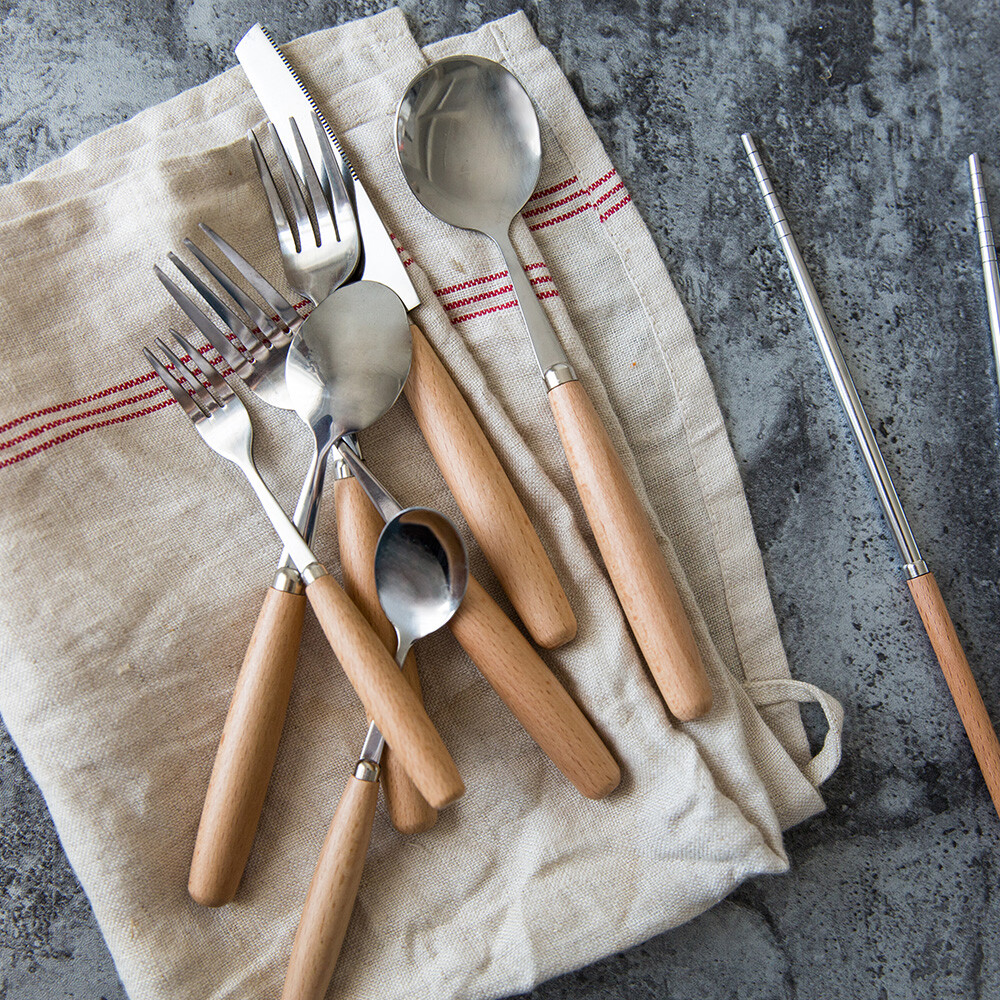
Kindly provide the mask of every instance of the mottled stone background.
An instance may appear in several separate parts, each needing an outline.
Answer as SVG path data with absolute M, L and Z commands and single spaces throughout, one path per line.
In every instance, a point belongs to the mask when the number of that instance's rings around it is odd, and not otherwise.
M 897 557 L 769 227 L 738 140 L 744 129 L 756 132 L 844 349 L 927 561 L 934 567 L 991 714 L 1000 721 L 997 385 L 986 320 L 966 157 L 978 149 L 1000 222 L 1000 13 L 990 0 L 911 2 L 594 2 L 555 0 L 528 5 L 528 16 L 569 77 L 655 237 L 695 325 L 738 457 L 793 673 L 838 695 L 847 710 L 844 765 L 824 789 L 830 811 L 788 834 L 791 874 L 754 880 L 691 924 L 535 990 L 537 998 L 823 998 L 994 998 L 1000 995 L 1000 879 L 995 868 L 1000 827 L 898 569 Z M 259 18 L 282 40 L 383 9 L 383 3 L 223 2 L 0 2 L 0 181 L 12 181 L 94 133 L 233 65 L 232 44 Z M 109 957 L 36 789 L 5 732 L 0 731 L 0 1000 L 124 997 Z M 422 42 L 459 32 L 516 9 L 515 2 L 402 2 Z

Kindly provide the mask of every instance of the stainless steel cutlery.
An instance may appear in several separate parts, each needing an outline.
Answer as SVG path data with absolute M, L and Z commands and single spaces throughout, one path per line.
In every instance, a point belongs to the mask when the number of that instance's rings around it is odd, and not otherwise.
M 574 637 L 577 623 L 556 574 L 517 494 L 472 411 L 418 326 L 412 323 L 413 365 L 405 393 L 433 456 L 490 565 L 535 641 L 549 649 L 563 644 Z M 411 312 L 421 301 L 397 250 L 343 148 L 319 108 L 280 49 L 258 23 L 238 43 L 235 52 L 253 88 L 291 156 L 296 148 L 285 124 L 291 116 L 301 121 L 317 113 L 337 152 L 336 170 L 320 176 L 326 184 L 333 172 L 339 172 L 354 200 L 363 248 L 362 262 L 352 279 L 378 280 L 392 288 Z M 318 137 L 303 132 L 307 149 L 314 158 L 318 156 Z
M 413 80 L 398 107 L 395 143 L 403 173 L 415 196 L 429 211 L 451 225 L 484 233 L 497 244 L 505 259 L 574 480 L 605 565 L 640 648 L 669 709 L 681 720 L 695 719 L 709 711 L 713 695 L 685 611 L 650 522 L 601 421 L 558 340 L 509 239 L 509 227 L 535 189 L 541 164 L 541 142 L 538 121 L 531 100 L 514 76 L 498 63 L 472 56 L 457 56 L 434 62 Z
M 456 767 L 416 694 L 401 676 L 386 649 L 348 597 L 318 560 L 260 477 L 252 458 L 252 425 L 247 410 L 217 369 L 177 333 L 173 335 L 185 353 L 184 359 L 159 340 L 164 361 L 145 348 L 147 359 L 208 446 L 242 470 L 295 564 L 318 619 L 345 673 L 373 718 L 399 754 L 413 780 L 430 803 L 439 808 L 461 796 L 465 789 Z
M 743 133 L 742 140 L 778 241 L 785 255 L 833 384 L 851 427 L 902 558 L 906 581 L 961 718 L 996 809 L 1000 814 L 1000 744 L 935 579 L 921 555 L 833 330 L 805 264 L 754 140 L 749 133 Z

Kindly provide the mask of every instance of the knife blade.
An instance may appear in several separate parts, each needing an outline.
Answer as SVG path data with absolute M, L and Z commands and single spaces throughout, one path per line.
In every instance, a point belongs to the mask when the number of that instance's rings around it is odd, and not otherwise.
M 276 128 L 285 149 L 302 177 L 302 165 L 289 121 L 291 117 L 307 122 L 314 112 L 333 143 L 345 184 L 354 201 L 363 250 L 362 258 L 352 280 L 372 280 L 387 285 L 397 294 L 408 311 L 420 305 L 420 298 L 406 271 L 398 252 L 336 135 L 287 58 L 264 27 L 257 22 L 236 46 L 235 53 L 268 117 Z M 314 163 L 324 162 L 318 140 L 311 129 L 301 129 L 306 147 Z M 321 177 L 329 194 L 329 181 Z
M 440 470 L 496 576 L 534 640 L 546 648 L 556 648 L 576 636 L 576 620 L 560 582 L 524 507 L 471 409 L 427 339 L 411 318 L 414 363 L 404 392 Z M 274 123 L 287 150 L 295 151 L 288 119 L 317 115 L 339 154 L 341 172 L 353 190 L 363 248 L 361 271 L 351 277 L 380 281 L 392 288 L 410 311 L 421 301 L 395 246 L 328 121 L 283 52 L 262 25 L 256 23 L 236 46 L 237 57 L 270 120 Z M 318 154 L 318 138 L 309 155 Z

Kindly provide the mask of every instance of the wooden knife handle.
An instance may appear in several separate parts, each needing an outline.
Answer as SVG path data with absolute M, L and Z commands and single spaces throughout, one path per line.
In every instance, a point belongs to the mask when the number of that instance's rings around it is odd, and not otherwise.
M 449 624 L 449 628 L 499 696 L 543 751 L 584 796 L 594 799 L 606 797 L 620 782 L 620 770 L 612 755 L 579 707 L 523 635 L 475 579 L 470 577 L 467 592 L 462 604 Z
M 366 618 L 389 652 L 394 653 L 396 646 L 395 631 L 385 615 L 378 600 L 374 575 L 374 552 L 384 522 L 354 477 L 335 480 L 334 488 L 337 530 L 344 590 Z M 425 801 L 388 745 L 382 755 L 381 771 L 383 790 L 393 826 L 401 833 L 410 835 L 430 829 L 437 819 L 437 811 Z M 419 697 L 421 692 L 415 657 L 412 649 L 404 662 L 403 674 Z
M 436 808 L 441 808 L 463 795 L 464 784 L 454 763 L 423 705 L 370 625 L 332 576 L 326 573 L 307 586 L 306 594 L 325 634 L 351 684 L 425 799 Z
M 531 635 L 544 648 L 555 648 L 568 642 L 576 635 L 577 623 L 565 592 L 516 492 L 471 409 L 419 327 L 411 324 L 414 357 L 404 391 L 434 458 L 493 571 Z
M 350 775 L 322 847 L 294 940 L 281 1000 L 323 1000 L 334 971 L 355 902 L 370 840 L 378 794 L 378 781 L 363 780 Z
M 1000 816 L 1000 744 L 933 574 L 929 572 L 907 581 L 910 590 L 962 721 L 996 810 Z
M 675 585 L 647 517 L 605 429 L 581 382 L 572 380 L 550 390 L 548 398 L 579 494 L 612 582 L 642 652 L 669 710 L 680 720 L 693 720 L 707 713 L 712 703 L 711 687 Z
M 288 705 L 297 660 L 306 596 L 268 588 L 265 598 L 239 674 L 212 771 L 198 829 L 189 876 L 188 892 L 195 901 L 204 906 L 221 906 L 233 900 L 250 853 L 272 771 Z

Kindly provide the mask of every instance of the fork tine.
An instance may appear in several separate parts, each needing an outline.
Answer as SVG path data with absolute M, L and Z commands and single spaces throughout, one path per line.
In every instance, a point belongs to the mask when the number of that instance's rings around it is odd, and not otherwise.
M 277 234 L 279 245 L 291 244 L 292 249 L 299 250 L 298 232 L 293 232 L 273 178 L 255 133 L 251 128 L 247 135 L 261 182 L 263 186 Z
M 199 223 L 199 228 L 213 241 L 220 251 L 247 282 L 251 285 L 285 325 L 289 326 L 301 319 L 300 315 L 286 299 L 226 241 L 207 225 Z
M 207 340 L 220 354 L 240 377 L 245 378 L 253 371 L 250 363 L 236 347 L 204 314 L 194 303 L 158 266 L 154 265 L 153 270 L 170 295 Z
M 325 232 L 333 231 L 335 240 L 340 241 L 339 231 L 314 165 L 303 140 L 296 119 L 292 117 L 289 122 L 298 153 L 306 186 L 312 202 L 316 221 L 316 241 L 318 246 L 322 245 Z
M 275 329 L 275 325 L 271 318 L 234 282 L 190 239 L 185 238 L 182 243 L 212 276 L 249 319 L 254 328 L 255 333 L 259 331 L 269 340 Z
M 289 200 L 295 219 L 297 230 L 297 243 L 300 249 L 303 241 L 303 233 L 308 230 L 313 231 L 313 239 L 318 244 L 318 238 L 309 215 L 302 192 L 298 177 L 288 157 L 287 153 L 273 124 L 269 122 L 268 127 L 285 183 Z
M 337 155 L 330 137 L 317 113 L 313 110 L 312 115 L 313 124 L 319 143 L 324 167 L 330 186 L 330 194 L 333 213 L 339 240 L 344 241 L 352 233 L 356 235 L 357 225 L 354 206 L 340 167 Z
M 242 348 L 250 352 L 258 344 L 260 340 L 233 310 L 229 309 L 208 285 L 203 281 L 174 253 L 168 253 L 168 258 L 184 276 L 236 338 Z
M 177 379 L 148 348 L 143 347 L 142 352 L 154 371 L 190 419 L 197 420 L 208 416 L 208 412 L 189 393 Z
M 170 333 L 191 359 L 209 384 L 210 388 L 220 404 L 225 402 L 235 394 L 231 387 L 213 365 L 188 341 L 171 327 Z M 170 350 L 163 345 L 165 350 Z

